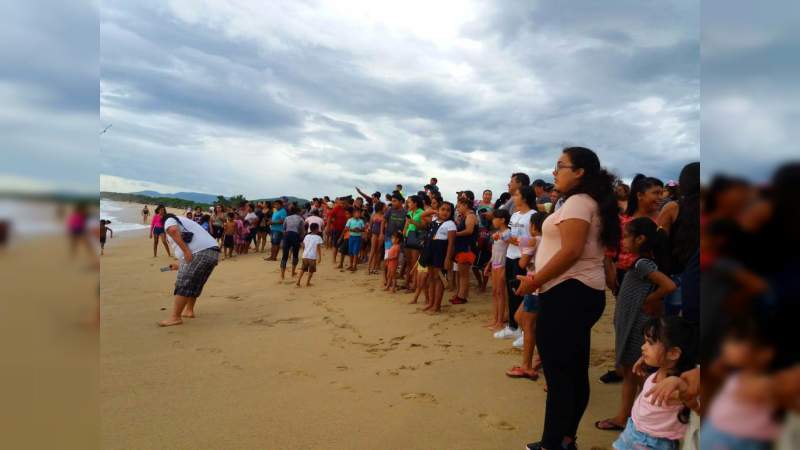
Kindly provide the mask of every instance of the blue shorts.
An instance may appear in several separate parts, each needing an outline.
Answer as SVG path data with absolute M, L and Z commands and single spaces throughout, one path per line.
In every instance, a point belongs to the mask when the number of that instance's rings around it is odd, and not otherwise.
M 272 245 L 280 245 L 283 238 L 283 232 L 281 231 L 272 231 L 271 234 Z
M 536 294 L 525 294 L 523 301 L 523 311 L 529 313 L 537 313 L 539 308 L 539 296 Z
M 353 236 L 351 235 L 349 239 L 348 250 L 348 254 L 351 256 L 358 256 L 360 250 L 361 240 L 361 236 Z
M 654 437 L 637 430 L 631 418 L 629 418 L 624 430 L 612 445 L 614 449 L 621 450 L 636 450 L 641 449 L 664 450 L 678 450 L 680 441 Z
M 162 227 L 154 227 L 153 230 L 153 234 L 156 236 L 158 236 L 165 233 L 164 228 Z
M 392 246 L 393 245 L 392 240 L 393 239 L 386 239 L 384 243 L 384 246 L 385 250 L 389 250 Z
M 705 449 L 707 448 L 712 449 L 716 446 L 721 448 L 743 450 L 766 450 L 771 448 L 771 443 L 767 441 L 761 441 L 750 439 L 736 437 L 716 429 L 707 419 L 702 425 L 699 435 L 699 440 L 700 448 Z

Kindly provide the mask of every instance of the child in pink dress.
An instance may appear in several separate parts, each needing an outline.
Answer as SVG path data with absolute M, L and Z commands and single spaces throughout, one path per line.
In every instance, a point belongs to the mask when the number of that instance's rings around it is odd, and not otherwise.
M 678 450 L 679 441 L 685 435 L 689 417 L 689 410 L 678 397 L 686 390 L 680 388 L 676 396 L 662 405 L 654 404 L 646 395 L 657 383 L 671 376 L 676 376 L 695 367 L 696 362 L 697 332 L 696 328 L 679 316 L 652 319 L 644 327 L 645 342 L 642 346 L 642 358 L 647 366 L 658 369 L 645 380 L 643 389 L 636 399 L 626 426 L 624 430 L 613 444 L 613 448 L 620 450 L 638 450 L 643 449 L 666 450 Z

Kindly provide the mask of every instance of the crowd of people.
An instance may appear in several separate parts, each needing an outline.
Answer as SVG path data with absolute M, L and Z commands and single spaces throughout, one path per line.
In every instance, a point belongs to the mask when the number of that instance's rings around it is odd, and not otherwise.
M 779 381 L 797 375 L 786 361 L 796 362 L 797 353 L 785 355 L 775 347 L 774 331 L 764 325 L 788 308 L 785 295 L 796 295 L 797 282 L 786 274 L 769 283 L 758 270 L 780 270 L 775 260 L 755 262 L 752 268 L 732 258 L 737 251 L 757 252 L 762 238 L 778 246 L 797 244 L 796 235 L 774 223 L 796 213 L 785 205 L 797 174 L 788 169 L 776 176 L 776 184 L 757 202 L 750 186 L 740 179 L 719 179 L 701 194 L 699 162 L 686 165 L 675 182 L 638 174 L 628 186 L 605 170 L 593 150 L 570 146 L 560 154 L 553 171 L 554 184 L 514 172 L 504 193 L 493 203 L 494 193 L 487 188 L 478 199 L 472 191 L 458 191 L 455 203 L 444 200 L 435 177 L 418 192 L 407 196 L 400 184 L 392 192 L 367 194 L 356 187 L 357 196 L 320 197 L 303 206 L 282 199 L 259 203 L 243 202 L 234 209 L 217 205 L 207 212 L 197 209 L 178 219 L 157 206 L 151 228 L 156 256 L 159 237 L 166 235 L 176 255 L 210 251 L 200 262 L 185 261 L 179 267 L 174 314 L 162 325 L 174 325 L 193 315 L 193 306 L 222 249 L 224 259 L 253 252 L 266 254 L 265 261 L 280 261 L 280 279 L 285 279 L 289 261 L 297 286 L 306 272 L 309 284 L 325 249 L 331 253 L 332 264 L 343 272 L 356 272 L 363 263 L 369 275 L 379 276 L 385 291 L 411 293 L 411 305 L 425 299 L 420 309 L 433 315 L 441 311 L 446 291 L 452 305 L 468 303 L 473 289 L 484 291 L 491 285 L 492 317 L 486 325 L 497 339 L 509 339 L 522 350 L 522 361 L 505 372 L 510 378 L 537 379 L 543 374 L 547 382 L 546 412 L 541 441 L 527 445 L 528 449 L 576 449 L 577 429 L 589 400 L 589 359 L 591 330 L 605 309 L 607 288 L 615 298 L 615 367 L 600 379 L 607 383 L 621 382 L 619 408 L 615 416 L 595 421 L 596 428 L 620 433 L 614 448 L 676 448 L 687 433 L 690 415 L 709 414 L 699 439 L 724 439 L 728 442 L 769 442 L 777 431 L 779 405 L 748 405 L 735 392 L 749 375 L 773 374 L 770 387 L 781 393 Z M 724 376 L 703 377 L 704 392 L 700 394 L 699 362 L 720 371 L 736 369 L 742 374 L 724 381 Z M 736 320 L 722 320 L 700 310 L 700 273 L 704 278 L 704 311 L 731 310 Z M 725 338 L 700 344 L 700 322 L 706 338 L 710 330 Z M 183 243 L 186 232 L 205 235 L 199 244 Z M 748 420 L 746 427 L 740 418 L 724 412 L 731 408 Z M 303 251 L 299 277 L 297 271 L 301 246 Z M 792 252 L 780 262 L 797 256 Z

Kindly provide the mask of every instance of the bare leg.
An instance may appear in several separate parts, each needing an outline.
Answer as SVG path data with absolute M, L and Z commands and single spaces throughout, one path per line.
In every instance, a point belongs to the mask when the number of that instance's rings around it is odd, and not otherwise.
M 524 333 L 523 358 L 522 367 L 524 371 L 535 373 L 537 372 L 533 369 L 533 357 L 535 346 L 535 334 L 536 314 L 521 311 L 521 316 L 522 322 L 520 322 Z
M 305 270 L 301 269 L 299 276 L 297 280 L 296 286 L 300 287 L 302 279 L 305 273 Z M 310 278 L 310 272 L 309 274 L 309 280 Z
M 157 252 L 159 241 L 159 237 L 154 235 L 153 238 L 153 250 L 154 258 L 157 257 Z
M 622 366 L 621 368 L 623 377 L 622 396 L 622 401 L 616 416 L 607 420 L 607 421 L 619 426 L 624 427 L 631 412 L 636 396 L 637 387 L 641 380 L 632 371 L 632 367 L 628 366 Z
M 308 272 L 308 276 L 306 285 L 307 287 L 312 285 L 311 282 L 312 277 L 314 272 Z
M 470 268 L 470 264 L 458 264 L 458 291 L 457 295 L 462 299 L 467 300 L 469 295 L 469 284 Z
M 174 306 L 172 314 L 169 319 L 159 322 L 159 326 L 168 326 L 179 325 L 183 323 L 181 317 L 183 311 L 185 307 L 191 298 L 182 296 L 176 295 L 174 301 Z
M 166 251 L 168 256 L 170 257 L 172 256 L 166 239 L 166 234 L 164 233 L 160 235 L 160 238 Z
M 194 310 L 196 302 L 196 298 L 190 298 L 186 305 L 186 307 L 185 311 L 182 315 L 182 317 L 193 318 L 195 318 L 195 314 Z

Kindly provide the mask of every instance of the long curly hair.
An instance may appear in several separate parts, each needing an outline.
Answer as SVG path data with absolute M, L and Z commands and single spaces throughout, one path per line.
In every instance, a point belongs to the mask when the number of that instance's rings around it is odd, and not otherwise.
M 614 189 L 614 182 L 616 177 L 600 166 L 599 158 L 594 151 L 583 147 L 569 147 L 564 149 L 563 153 L 568 155 L 573 166 L 573 170 L 584 169 L 584 174 L 579 180 L 579 184 L 570 191 L 564 194 L 565 200 L 575 194 L 588 194 L 598 205 L 601 224 L 600 241 L 607 249 L 618 250 L 621 236 L 621 230 L 618 205 Z

